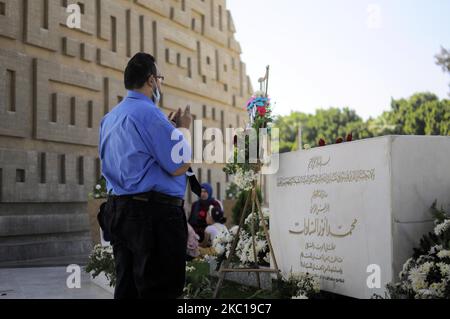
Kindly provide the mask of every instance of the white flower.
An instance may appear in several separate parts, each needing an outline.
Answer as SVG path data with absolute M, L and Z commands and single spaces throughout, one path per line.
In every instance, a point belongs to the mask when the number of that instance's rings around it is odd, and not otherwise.
M 262 213 L 264 218 L 266 219 L 270 219 L 270 210 L 267 208 L 262 208 Z
M 239 226 L 234 226 L 229 230 L 230 234 L 232 234 L 234 237 L 237 233 L 239 228 Z
M 252 189 L 253 185 L 253 182 L 257 179 L 258 175 L 251 170 L 246 171 L 244 170 L 240 167 L 238 167 L 235 174 L 234 181 L 235 183 L 239 189 L 248 191 Z
M 403 268 L 399 276 L 401 280 L 405 274 L 409 271 L 411 267 L 413 262 L 413 258 L 408 259 L 405 263 L 404 262 Z
M 408 278 L 411 282 L 412 286 L 412 289 L 416 292 L 427 288 L 426 279 L 426 275 L 428 275 L 421 272 L 419 268 L 414 268 L 410 270 L 410 273 Z
M 194 272 L 195 271 L 195 267 L 191 266 L 186 266 L 186 271 L 187 273 Z
M 95 188 L 98 190 L 102 189 L 101 188 L 101 185 L 97 184 Z
M 266 251 L 267 247 L 268 247 L 267 242 L 264 240 L 258 240 L 256 243 L 256 250 L 258 254 L 261 252 Z
M 430 285 L 429 289 L 434 297 L 443 298 L 444 296 L 445 291 L 446 287 L 446 281 L 442 281 L 438 283 L 434 283 Z
M 443 277 L 450 277 L 450 265 L 442 262 L 441 263 L 437 263 L 437 267 L 438 266 Z
M 438 258 L 442 259 L 448 257 L 450 257 L 450 250 L 442 250 L 440 251 L 439 251 L 437 255 L 438 257 Z
M 437 236 L 439 236 L 445 232 L 450 226 L 450 219 L 448 219 L 443 222 L 444 223 L 439 224 L 435 227 L 434 231 Z
M 442 245 L 436 245 L 432 247 L 431 247 L 429 251 L 429 254 L 434 254 L 438 252 L 443 249 Z
M 215 245 L 214 248 L 217 254 L 220 255 L 224 254 L 225 253 L 225 249 L 224 246 L 220 245 Z
M 429 272 L 433 266 L 433 263 L 431 262 L 424 262 L 426 263 L 422 264 L 419 268 L 423 274 L 428 275 Z

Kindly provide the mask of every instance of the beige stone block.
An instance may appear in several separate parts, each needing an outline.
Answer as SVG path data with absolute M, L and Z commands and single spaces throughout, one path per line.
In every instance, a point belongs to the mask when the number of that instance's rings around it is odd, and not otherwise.
M 79 50 L 80 46 L 78 41 L 72 38 L 67 37 L 63 37 L 62 40 L 62 46 L 63 50 L 62 51 L 64 55 L 72 57 L 77 57 L 79 54 Z
M 80 46 L 80 55 L 81 59 L 88 62 L 92 62 L 95 61 L 96 57 L 96 50 L 95 46 L 92 45 L 87 43 L 81 43 Z
M 104 79 L 104 86 L 103 90 L 106 100 L 104 100 L 104 110 L 105 114 L 113 109 L 121 100 L 127 96 L 127 93 L 122 79 L 108 77 Z
M 97 52 L 99 65 L 123 72 L 128 62 L 128 58 L 123 55 L 123 56 L 109 50 L 102 49 L 98 49 Z
M 20 137 L 31 137 L 31 132 L 32 96 L 32 68 L 31 59 L 24 54 L 2 49 L 0 49 L 0 130 L 0 134 L 4 135 Z
M 0 35 L 8 38 L 15 39 L 19 36 L 20 28 L 20 8 L 18 0 L 3 0 L 5 14 L 0 16 Z
M 158 14 L 162 16 L 169 17 L 170 11 L 169 1 L 153 0 L 135 0 L 135 3 L 143 8 Z
M 103 116 L 100 100 L 101 98 L 100 92 L 102 88 L 100 77 L 90 74 L 85 71 L 75 70 L 65 66 L 61 66 L 51 62 L 38 59 L 35 60 L 36 88 L 36 99 L 35 103 L 36 107 L 35 126 L 35 138 L 41 140 L 65 142 L 75 144 L 96 146 L 98 141 L 98 131 L 93 128 L 88 128 L 88 108 L 92 106 L 92 122 L 99 122 L 99 117 Z M 61 92 L 51 90 L 49 81 L 56 81 L 75 88 L 85 90 L 87 95 L 92 93 L 94 97 L 90 100 L 86 99 L 82 96 L 69 95 Z M 75 125 L 71 125 L 72 119 L 75 115 Z M 56 122 L 51 114 L 57 113 Z
M 44 6 L 42 0 L 35 1 L 33 0 L 24 0 L 25 14 L 23 18 L 25 21 L 25 43 L 47 49 L 51 51 L 58 51 L 58 39 L 59 1 L 55 0 L 48 0 L 48 7 Z
M 29 203 L 46 202 L 84 202 L 91 186 L 86 183 L 86 179 L 84 185 L 79 184 L 78 176 L 79 172 L 76 166 L 76 162 L 79 156 L 76 154 L 65 153 L 66 158 L 64 171 L 65 175 L 65 184 L 61 184 L 59 177 L 61 166 L 59 162 L 59 154 L 53 153 L 46 153 L 46 178 L 45 183 L 41 183 L 41 167 L 39 163 L 40 152 L 32 151 L 0 149 L 0 155 L 4 162 L 2 164 L 2 184 L 7 186 L 2 188 L 2 202 L 7 203 L 14 202 L 18 203 L 23 202 Z M 84 165 L 84 176 L 93 175 L 92 166 Z M 17 178 L 18 170 L 23 171 L 23 179 L 19 182 Z M 86 157 L 85 161 L 92 161 L 91 158 Z M 88 181 L 92 183 L 91 177 Z

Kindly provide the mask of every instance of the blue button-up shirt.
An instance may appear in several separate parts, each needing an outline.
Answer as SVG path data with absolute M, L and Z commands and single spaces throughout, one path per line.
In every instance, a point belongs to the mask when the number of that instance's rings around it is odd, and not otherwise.
M 130 90 L 127 97 L 101 120 L 100 130 L 99 153 L 102 165 L 102 173 L 107 183 L 107 190 L 115 195 L 126 195 L 144 193 L 152 190 L 180 198 L 184 198 L 187 178 L 185 175 L 174 177 L 173 173 L 186 163 L 179 158 L 172 158 L 172 151 L 175 145 L 177 150 L 182 150 L 178 154 L 190 158 L 191 150 L 180 131 L 174 128 L 162 111 L 147 96 Z M 190 152 L 184 155 L 183 152 Z

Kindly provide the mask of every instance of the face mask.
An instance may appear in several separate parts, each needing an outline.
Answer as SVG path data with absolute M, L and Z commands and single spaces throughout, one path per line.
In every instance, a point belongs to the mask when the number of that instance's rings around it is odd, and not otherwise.
M 155 89 L 153 91 L 153 100 L 156 106 L 158 106 L 160 102 L 161 96 L 159 90 L 155 81 L 153 79 L 153 84 Z

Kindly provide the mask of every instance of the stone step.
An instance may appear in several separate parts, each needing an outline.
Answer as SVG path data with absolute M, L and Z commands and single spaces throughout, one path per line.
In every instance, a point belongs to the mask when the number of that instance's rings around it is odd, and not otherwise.
M 0 269 L 11 268 L 17 268 L 40 267 L 50 267 L 63 266 L 65 267 L 69 265 L 74 264 L 82 266 L 86 265 L 88 261 L 88 255 L 84 254 L 82 255 L 60 256 L 54 257 L 42 258 L 26 260 L 5 262 L 0 262 Z
M 54 258 L 55 257 L 84 256 L 88 256 L 92 249 L 92 242 L 89 231 L 83 233 L 51 234 L 49 235 L 8 237 L 1 241 L 0 246 L 0 264 L 11 262 L 15 262 L 19 263 L 30 260 Z

